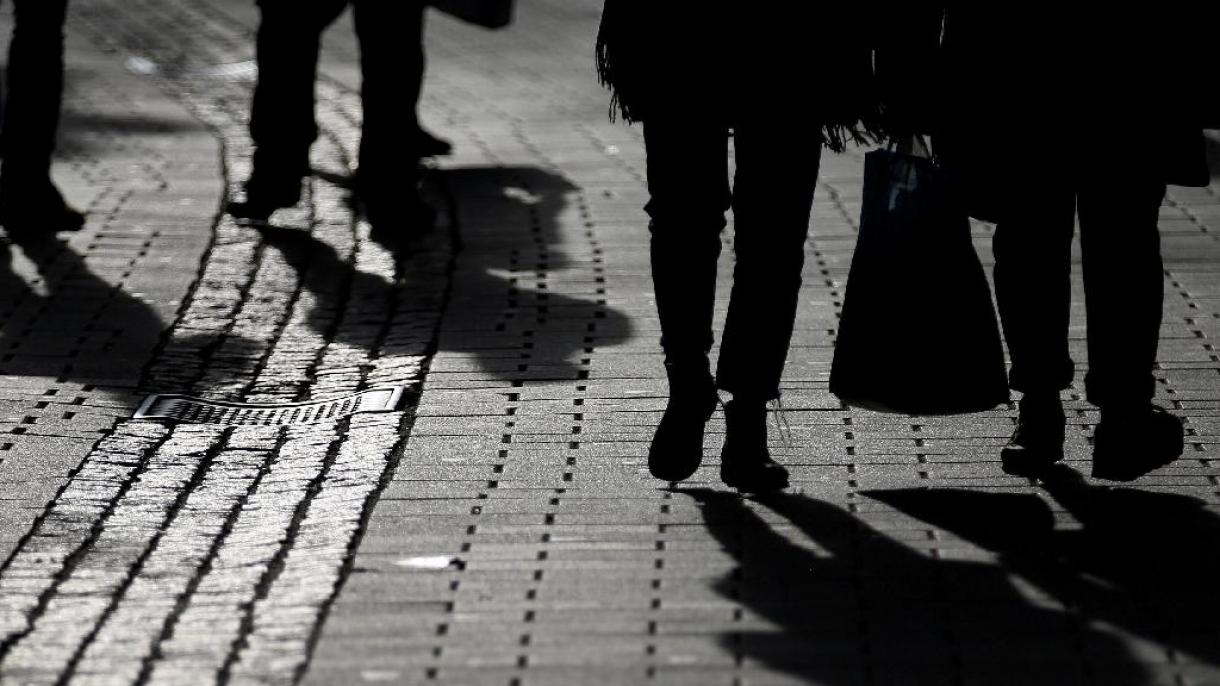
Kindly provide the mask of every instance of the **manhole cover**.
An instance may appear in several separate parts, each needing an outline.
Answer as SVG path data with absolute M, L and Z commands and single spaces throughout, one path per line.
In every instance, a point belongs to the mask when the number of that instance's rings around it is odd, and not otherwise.
M 297 403 L 265 404 L 237 403 L 210 400 L 177 394 L 159 394 L 146 397 L 132 418 L 165 419 L 190 423 L 238 425 L 277 425 L 317 423 L 336 420 L 356 413 L 393 411 L 397 408 L 406 386 L 390 388 L 377 388 L 329 400 Z

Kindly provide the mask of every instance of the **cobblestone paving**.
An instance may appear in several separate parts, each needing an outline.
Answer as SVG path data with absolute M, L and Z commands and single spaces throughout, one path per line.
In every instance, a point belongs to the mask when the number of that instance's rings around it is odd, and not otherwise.
M 601 2 L 594 0 L 521 0 L 516 26 L 493 34 L 433 16 L 424 119 L 458 146 L 432 177 L 448 207 L 443 229 L 396 252 L 368 240 L 368 227 L 350 216 L 341 179 L 349 173 L 359 126 L 357 51 L 346 19 L 328 36 L 319 91 L 320 138 L 307 200 L 261 231 L 214 217 L 224 178 L 237 183 L 249 173 L 245 124 L 255 6 L 245 0 L 75 0 L 71 31 L 79 69 L 61 178 L 91 212 L 90 229 L 61 243 L 14 248 L 0 365 L 7 413 L 0 476 L 19 506 L 3 508 L 8 557 L 0 571 L 0 683 L 144 683 L 675 684 L 1220 684 L 1218 464 L 1220 356 L 1209 341 L 1220 333 L 1220 187 L 1172 191 L 1164 209 L 1167 303 L 1161 350 L 1160 399 L 1189 420 L 1188 457 L 1128 488 L 1106 488 L 1084 478 L 1095 413 L 1073 393 L 1068 466 L 1042 485 L 1002 475 L 997 453 L 1013 424 L 1012 409 L 954 418 L 907 418 L 846 410 L 825 389 L 838 311 L 859 215 L 860 153 L 824 158 L 796 339 L 783 385 L 791 436 L 772 449 L 793 471 L 794 487 L 783 495 L 743 500 L 719 486 L 715 458 L 680 488 L 662 488 L 647 475 L 643 454 L 665 399 L 647 261 L 640 131 L 608 122 L 589 56 Z M 301 427 L 198 426 L 124 420 L 143 392 L 184 392 L 216 399 L 273 402 L 331 398 L 364 388 L 412 382 L 410 410 Z M 1083 309 L 1077 292 L 1073 352 L 1083 360 Z M 724 435 L 717 416 L 705 447 L 714 456 Z M 980 255 L 989 256 L 990 228 L 975 227 Z M 449 223 L 461 233 L 462 251 L 452 254 Z M 64 316 L 79 299 L 92 318 Z
M 398 458 L 409 415 L 396 412 L 301 427 L 197 426 L 122 420 L 85 456 L 0 569 L 0 681 L 7 683 L 132 683 L 291 682 L 304 667 L 309 642 L 342 576 L 367 505 Z M 238 225 L 226 217 L 191 226 L 200 242 L 192 262 L 169 265 L 195 279 L 158 346 L 136 359 L 138 390 L 188 393 L 220 400 L 271 402 L 325 399 L 365 388 L 418 382 L 425 367 L 449 267 L 450 233 L 441 229 L 395 253 L 367 239 L 368 227 L 352 217 L 340 180 L 349 175 L 359 128 L 358 96 L 351 90 L 330 82 L 324 86 L 320 116 L 323 132 L 313 162 L 323 173 L 310 187 L 307 201 L 262 230 Z M 249 37 L 244 27 L 198 3 L 84 1 L 75 3 L 72 31 L 94 42 L 111 61 L 145 74 L 210 129 L 223 148 L 223 168 L 208 169 L 210 217 L 220 202 L 220 171 L 236 182 L 248 174 Z M 133 150 L 134 166 L 156 181 L 172 152 L 145 155 L 146 145 Z

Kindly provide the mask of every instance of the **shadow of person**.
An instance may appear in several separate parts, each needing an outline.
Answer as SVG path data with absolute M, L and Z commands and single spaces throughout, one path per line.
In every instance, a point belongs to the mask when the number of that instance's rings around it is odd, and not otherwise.
M 513 382 L 586 379 L 589 357 L 595 349 L 624 343 L 633 334 L 629 317 L 607 305 L 604 257 L 583 208 L 577 204 L 579 188 L 564 176 L 532 166 L 446 167 L 438 173 L 438 181 L 453 204 L 463 246 L 454 271 L 446 338 L 442 338 L 442 348 L 468 351 L 484 371 Z
M 519 384 L 528 381 L 580 380 L 588 376 L 589 357 L 597 347 L 613 346 L 626 340 L 632 332 L 629 319 L 606 303 L 604 268 L 599 248 L 571 202 L 578 189 L 563 177 L 535 167 L 474 167 L 434 170 L 430 178 L 451 208 L 448 227 L 443 222 L 435 231 L 458 230 L 462 246 L 454 261 L 444 327 L 438 342 L 439 349 L 468 354 L 479 370 L 499 380 Z M 307 270 L 304 288 L 314 291 L 350 281 L 352 292 L 372 293 L 397 286 L 386 279 L 360 271 L 328 245 L 297 229 L 269 225 L 258 227 L 269 246 L 284 253 L 285 259 L 299 273 Z M 432 239 L 424 237 L 386 245 L 402 257 Z M 329 331 L 336 339 L 358 344 L 368 336 L 353 337 L 341 326 Z M 329 316 L 310 319 L 318 329 L 332 327 Z
M 715 590 L 745 610 L 740 616 L 741 629 L 724 635 L 720 643 L 745 667 L 757 664 L 817 684 L 901 683 L 906 684 L 971 684 L 1084 683 L 1093 669 L 1078 649 L 1082 644 L 1111 663 L 1122 662 L 1123 668 L 1097 682 L 1110 684 L 1143 684 L 1147 673 L 1113 637 L 1078 621 L 1069 610 L 1053 607 L 1013 583 L 1004 567 L 987 561 L 968 559 L 947 542 L 937 543 L 932 555 L 911 546 L 934 544 L 920 531 L 882 532 L 837 506 L 798 494 L 771 494 L 750 502 L 732 494 L 707 490 L 680 490 L 698 503 L 708 530 L 739 567 L 715 583 Z M 1019 510 L 1033 512 L 1029 505 L 1005 501 Z
M 150 305 L 126 291 L 119 282 L 94 272 L 81 254 L 53 233 L 42 231 L 8 232 L 6 241 L 0 241 L 0 295 L 6 307 L 0 337 L 6 343 L 0 362 L 0 374 L 47 377 L 86 384 L 151 391 L 184 390 L 148 388 L 146 375 L 171 324 Z M 14 269 L 15 250 L 27 259 L 34 272 L 20 274 Z M 195 334 L 184 340 L 203 349 L 210 343 Z
M 1185 495 L 1116 488 L 1090 486 L 1077 471 L 1059 464 L 1043 475 L 1042 488 L 1083 526 L 1060 530 L 1046 524 L 1054 516 L 1049 505 L 1035 495 L 994 494 L 946 489 L 875 491 L 865 494 L 996 554 L 1004 568 L 1078 614 L 1083 622 L 1100 622 L 1180 652 L 1209 665 L 1220 666 L 1220 599 L 1214 591 L 1220 575 L 1220 550 L 1210 543 L 1220 539 L 1220 517 L 1208 510 L 1204 501 Z M 1020 497 L 1024 502 L 1021 512 L 1000 500 Z

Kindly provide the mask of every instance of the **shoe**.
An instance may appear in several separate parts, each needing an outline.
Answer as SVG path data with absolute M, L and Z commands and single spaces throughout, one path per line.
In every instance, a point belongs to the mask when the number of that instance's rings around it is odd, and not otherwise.
M 705 424 L 714 411 L 719 399 L 705 356 L 701 359 L 679 363 L 667 361 L 665 367 L 669 383 L 670 395 L 667 406 L 650 445 L 648 460 L 650 473 L 656 478 L 666 481 L 681 481 L 693 475 L 701 464 Z
M 53 233 L 65 231 L 76 231 L 82 228 L 85 222 L 84 213 L 68 204 L 55 186 L 49 180 L 44 184 L 38 184 L 32 187 L 0 186 L 0 224 L 11 233 Z
M 1150 403 L 1132 408 L 1103 407 L 1100 420 L 1095 432 L 1092 477 L 1114 481 L 1131 481 L 1153 470 L 1171 463 L 1182 454 L 1184 447 L 1184 428 L 1181 420 L 1160 407 Z
M 416 148 L 421 158 L 428 157 L 447 156 L 453 153 L 453 145 L 448 141 L 438 137 L 422 128 L 418 129 L 416 137 Z
M 725 405 L 726 437 L 721 456 L 721 479 L 727 485 L 740 491 L 753 493 L 783 489 L 789 485 L 789 475 L 787 470 L 771 458 L 767 444 L 767 429 L 766 424 L 767 410 L 765 402 L 735 399 Z
M 1009 441 L 1001 451 L 1001 467 L 1005 473 L 1016 476 L 1036 477 L 1064 457 L 1063 446 L 1065 439 L 1065 421 L 1063 407 L 1057 392 L 1052 395 L 1036 395 L 1026 394 L 1019 403 L 1019 415 L 1017 425 Z
M 369 237 L 378 242 L 387 245 L 423 235 L 432 229 L 436 225 L 437 212 L 420 198 L 388 198 L 382 195 L 363 195 L 358 198 L 357 205 L 358 212 L 367 219 L 371 227 Z
M 238 219 L 262 222 L 266 222 L 276 210 L 293 206 L 301 201 L 301 181 L 298 177 L 284 178 L 270 181 L 256 172 L 245 185 L 246 200 L 229 202 L 226 209 L 230 215 Z

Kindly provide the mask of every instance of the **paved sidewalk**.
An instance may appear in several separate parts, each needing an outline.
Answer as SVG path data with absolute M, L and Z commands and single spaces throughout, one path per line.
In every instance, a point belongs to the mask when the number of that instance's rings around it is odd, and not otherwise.
M 591 48 L 601 3 L 596 0 L 522 0 L 514 27 L 491 33 L 432 14 L 423 121 L 457 147 L 429 176 L 428 195 L 443 211 L 438 231 L 393 251 L 375 242 L 344 202 L 359 128 L 358 51 L 346 17 L 328 34 L 319 87 L 320 136 L 307 198 L 260 231 L 217 215 L 225 196 L 249 173 L 248 106 L 256 9 L 248 0 L 74 0 L 70 26 L 70 97 L 58 180 L 91 214 L 86 230 L 58 241 L 7 241 L 0 366 L 5 438 L 0 439 L 0 684 L 388 683 L 491 684 L 1220 684 L 1220 480 L 1220 352 L 1220 188 L 1171 190 L 1163 212 L 1167 297 L 1159 399 L 1189 420 L 1186 458 L 1126 488 L 1103 487 L 1084 476 L 1096 413 L 1073 394 L 1067 466 L 1043 485 L 1003 475 L 997 453 L 1014 424 L 1012 409 L 951 418 L 911 418 L 845 410 L 825 386 L 859 209 L 861 152 L 823 158 L 796 337 L 783 385 L 791 438 L 772 447 L 794 476 L 786 494 L 743 500 L 718 484 L 715 455 L 724 433 L 719 415 L 712 421 L 704 470 L 673 490 L 649 478 L 643 455 L 665 399 L 648 267 L 641 132 L 607 120 L 607 99 L 592 74 Z M 145 392 L 175 392 L 261 404 L 324 399 L 388 384 L 408 387 L 403 410 L 284 427 L 192 424 L 128 419 Z M 1078 291 L 1073 351 L 1083 361 L 1083 306 Z M 990 227 L 975 226 L 980 256 L 990 260 Z

